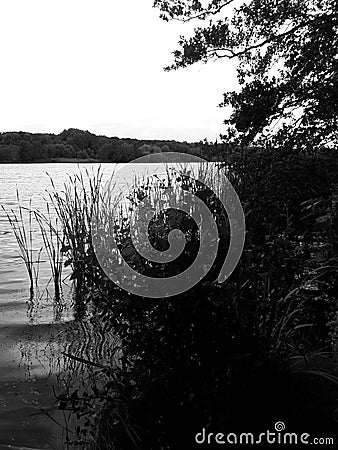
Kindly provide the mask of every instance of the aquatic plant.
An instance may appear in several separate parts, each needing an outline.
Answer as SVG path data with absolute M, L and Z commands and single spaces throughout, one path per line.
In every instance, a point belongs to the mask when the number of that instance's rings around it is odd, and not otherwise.
M 38 290 L 38 279 L 40 259 L 42 249 L 36 250 L 34 247 L 34 239 L 33 220 L 35 214 L 32 208 L 32 202 L 30 198 L 28 207 L 23 206 L 21 203 L 19 191 L 16 191 L 17 201 L 17 210 L 12 209 L 8 210 L 2 205 L 1 206 L 7 217 L 11 227 L 20 250 L 20 255 L 25 265 L 29 279 L 30 287 L 29 289 L 30 295 L 29 299 L 32 303 Z
M 68 178 L 62 191 L 57 190 L 51 177 L 52 190 L 49 194 L 49 198 L 54 208 L 64 235 L 64 241 L 60 252 L 66 255 L 65 266 L 71 266 L 72 272 L 70 279 L 74 282 L 75 287 L 74 289 L 75 311 L 78 316 L 84 315 L 86 310 L 87 295 L 90 288 L 92 272 L 95 266 L 92 262 L 94 255 L 91 243 L 91 223 L 94 207 L 98 203 L 102 184 L 102 171 L 100 166 L 97 171 L 90 173 L 86 170 Z
M 62 293 L 63 254 L 65 240 L 65 236 L 62 229 L 59 225 L 58 217 L 55 218 L 51 211 L 48 202 L 47 204 L 47 212 L 44 214 L 38 211 L 34 211 L 35 218 L 38 223 L 44 246 L 44 251 L 46 251 L 51 271 L 51 279 L 53 283 L 54 291 L 54 300 L 57 304 L 61 301 Z

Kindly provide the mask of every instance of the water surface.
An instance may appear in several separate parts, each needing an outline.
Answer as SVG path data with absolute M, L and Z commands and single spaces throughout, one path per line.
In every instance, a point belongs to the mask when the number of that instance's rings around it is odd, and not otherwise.
M 33 303 L 29 302 L 29 281 L 25 265 L 20 255 L 19 248 L 4 210 L 18 212 L 18 200 L 22 206 L 37 210 L 43 213 L 47 211 L 47 204 L 51 205 L 49 194 L 54 189 L 61 193 L 69 177 L 82 172 L 96 173 L 101 165 L 90 163 L 82 164 L 68 163 L 62 164 L 49 163 L 45 164 L 0 164 L 0 362 L 0 448 L 63 449 L 67 432 L 58 423 L 65 426 L 65 418 L 57 406 L 58 404 L 55 394 L 61 386 L 60 379 L 65 379 L 74 368 L 62 353 L 73 342 L 76 346 L 77 355 L 92 353 L 103 346 L 95 343 L 95 330 L 86 329 L 73 321 L 71 294 L 71 284 L 68 278 L 69 272 L 64 271 L 63 296 L 62 302 L 55 302 L 48 259 L 45 252 L 39 228 L 36 222 L 32 221 L 32 244 L 35 261 L 40 254 L 38 286 L 39 290 Z M 144 164 L 130 165 L 124 180 L 118 177 L 119 164 L 102 164 L 103 182 L 110 180 L 113 174 L 117 189 L 127 190 L 136 176 L 141 173 L 146 176 L 155 170 L 159 173 L 165 173 L 165 166 L 157 163 L 148 171 Z M 28 210 L 24 210 L 27 214 L 26 224 L 29 216 Z M 106 345 L 111 346 L 108 339 Z
M 39 292 L 33 304 L 29 303 L 29 279 L 15 238 L 5 213 L 1 207 L 0 212 L 0 448 L 64 449 L 65 432 L 59 424 L 65 425 L 65 418 L 62 412 L 58 409 L 54 391 L 58 391 L 60 384 L 59 377 L 67 371 L 67 362 L 61 353 L 66 347 L 73 326 L 70 290 L 71 284 L 65 278 L 64 287 L 64 303 L 62 307 L 55 303 L 53 289 L 50 283 L 50 268 L 45 252 L 41 252 L 39 267 Z M 34 164 L 27 165 L 12 164 L 0 164 L 0 205 L 8 211 L 18 212 L 18 193 L 20 205 L 45 212 L 48 199 L 48 192 L 52 191 L 50 176 L 56 190 L 61 191 L 69 176 L 84 170 L 97 171 L 99 166 L 95 164 Z M 43 244 L 38 225 L 32 221 L 32 239 L 35 255 L 38 255 Z M 107 178 L 115 166 L 106 164 Z

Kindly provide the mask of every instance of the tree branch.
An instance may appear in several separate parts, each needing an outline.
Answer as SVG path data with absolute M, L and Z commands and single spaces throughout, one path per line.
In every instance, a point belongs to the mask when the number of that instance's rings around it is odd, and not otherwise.
M 219 13 L 223 8 L 234 2 L 234 0 L 228 0 L 217 7 L 215 10 L 211 10 L 205 9 L 196 15 L 181 19 L 176 17 L 172 18 L 172 20 L 174 20 L 179 21 L 184 23 L 197 19 L 204 19 L 209 15 L 215 15 Z
M 293 33 L 299 29 L 307 26 L 317 21 L 318 20 L 308 20 L 310 21 L 303 22 L 297 25 L 281 34 L 272 36 L 256 44 L 247 47 L 243 50 L 236 52 L 228 48 L 209 49 L 206 51 L 211 53 L 211 57 L 215 56 L 218 58 L 222 58 L 227 57 L 225 58 L 232 59 L 241 56 L 247 53 L 252 50 L 262 47 L 269 43 L 278 41 L 282 38 Z M 230 52 L 230 55 L 224 54 L 226 55 L 220 55 L 216 53 L 221 51 Z

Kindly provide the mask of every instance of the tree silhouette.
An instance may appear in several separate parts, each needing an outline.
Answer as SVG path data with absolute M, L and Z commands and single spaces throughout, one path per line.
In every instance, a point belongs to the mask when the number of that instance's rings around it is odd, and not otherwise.
M 227 124 L 234 127 L 247 144 L 259 136 L 273 137 L 275 145 L 288 145 L 301 149 L 314 149 L 326 146 L 337 148 L 338 82 L 338 0 L 256 0 L 237 2 L 233 0 L 209 0 L 206 5 L 197 0 L 155 0 L 154 6 L 160 9 L 163 20 L 197 21 L 199 25 L 195 29 L 192 37 L 181 37 L 179 41 L 179 49 L 174 51 L 174 63 L 165 70 L 170 70 L 186 67 L 197 62 L 224 59 L 238 59 L 238 78 L 241 88 L 239 92 L 226 92 L 221 106 L 232 105 L 233 112 Z

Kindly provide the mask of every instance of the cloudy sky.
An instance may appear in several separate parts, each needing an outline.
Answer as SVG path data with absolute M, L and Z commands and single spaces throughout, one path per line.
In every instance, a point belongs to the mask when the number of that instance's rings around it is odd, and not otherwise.
M 122 137 L 172 139 L 193 141 L 205 138 L 215 139 L 221 131 L 225 111 L 216 107 L 221 100 L 223 92 L 236 86 L 234 65 L 227 61 L 198 65 L 187 69 L 166 73 L 162 68 L 172 62 L 171 52 L 175 49 L 179 35 L 188 33 L 190 25 L 175 22 L 167 23 L 158 18 L 159 12 L 152 8 L 152 0 L 0 0 L 0 31 L 1 53 L 0 78 L 0 131 L 58 132 L 70 127 L 89 130 L 97 134 Z

